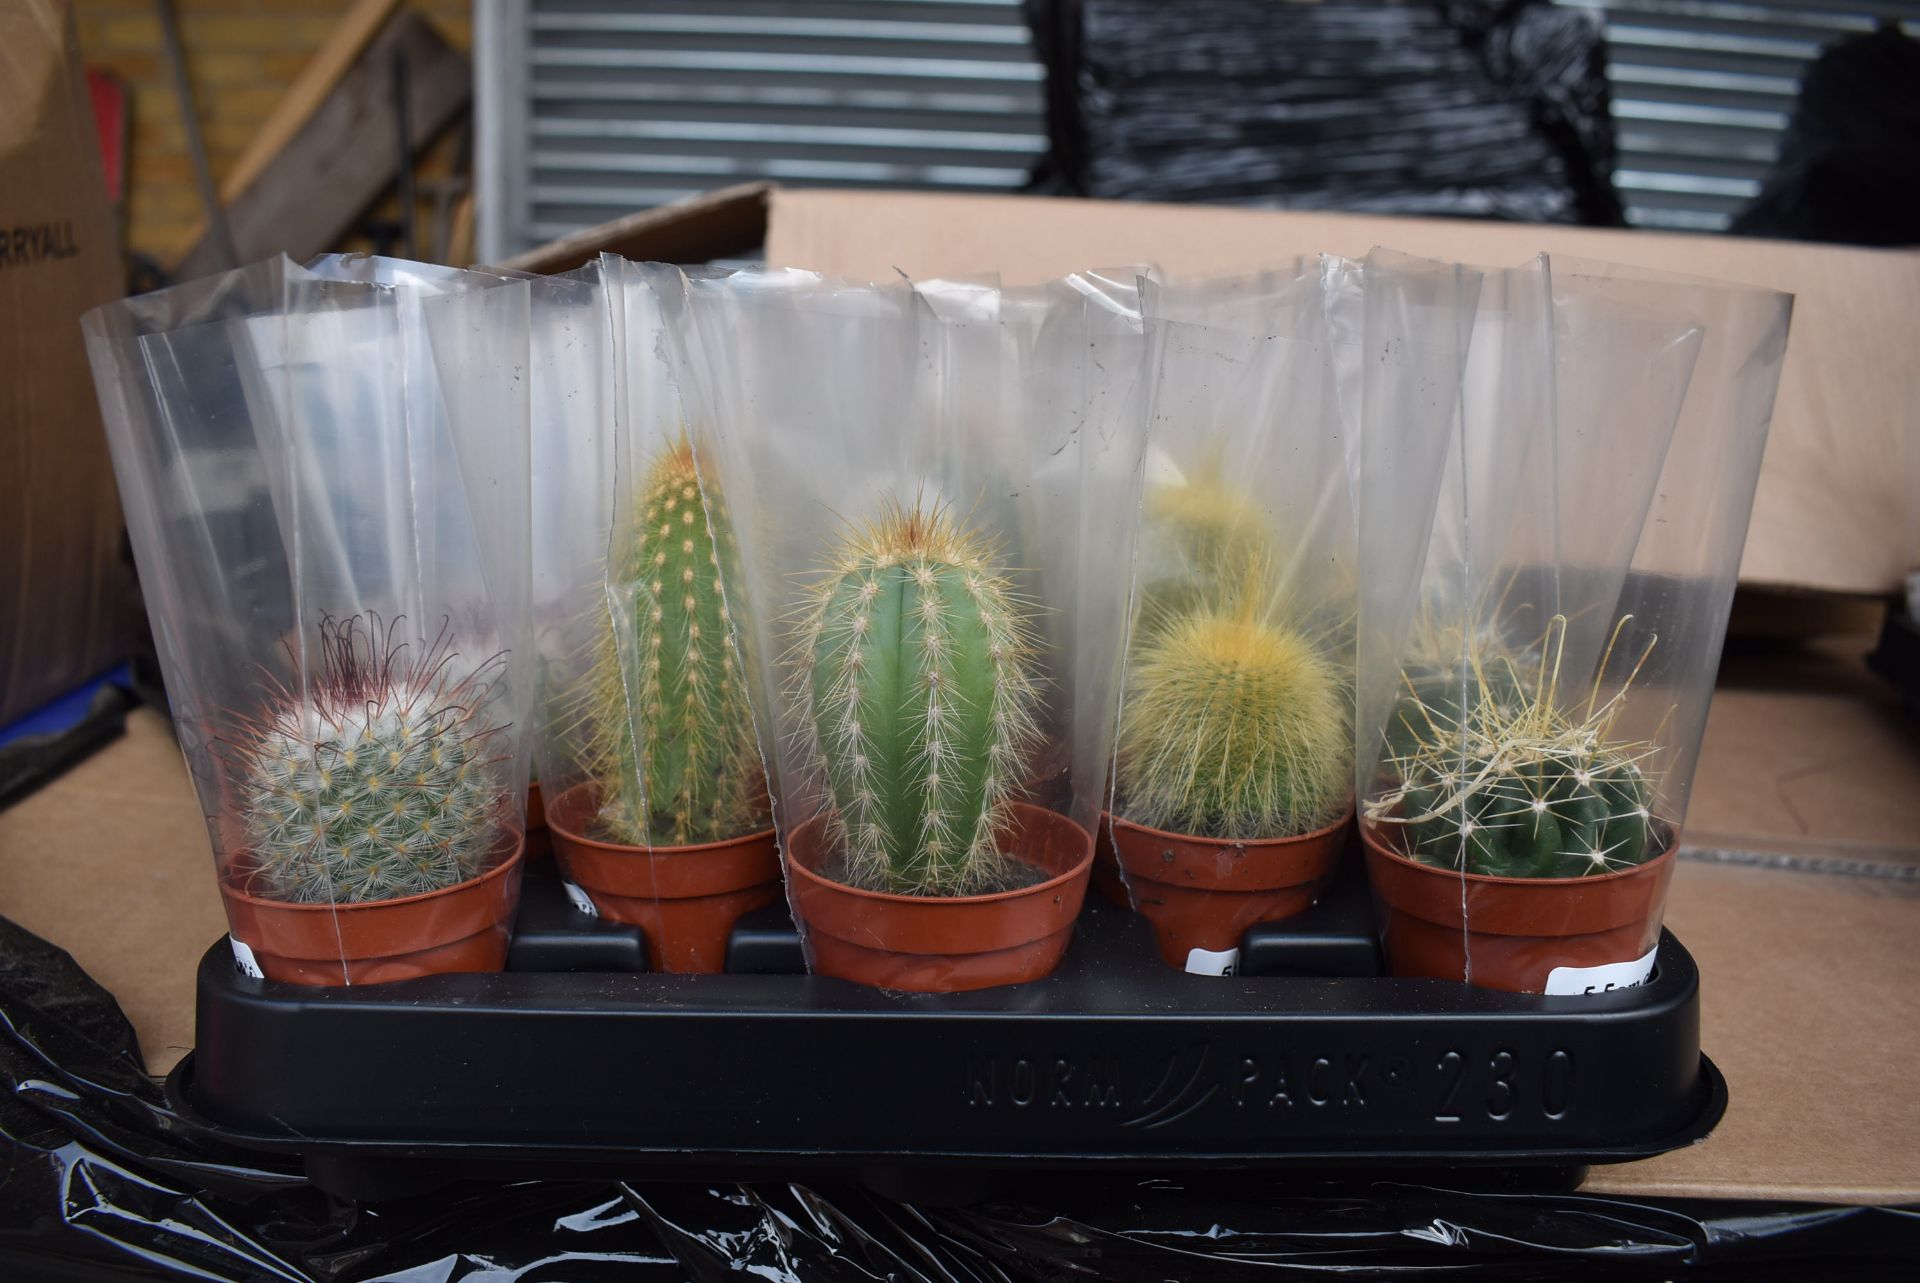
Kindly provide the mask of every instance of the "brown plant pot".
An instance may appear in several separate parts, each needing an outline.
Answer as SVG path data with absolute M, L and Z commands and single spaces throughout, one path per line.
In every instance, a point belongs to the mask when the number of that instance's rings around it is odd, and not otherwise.
M 1362 838 L 1390 973 L 1396 976 L 1464 980 L 1481 987 L 1527 993 L 1544 993 L 1550 973 L 1560 967 L 1580 968 L 1631 962 L 1644 957 L 1658 942 L 1661 913 L 1674 867 L 1673 840 L 1661 856 L 1624 871 L 1581 878 L 1514 878 L 1462 873 L 1421 864 L 1397 852 L 1376 826 L 1362 825 Z
M 1312 906 L 1333 875 L 1348 838 L 1351 809 L 1333 823 L 1311 833 L 1285 838 L 1242 840 L 1220 839 L 1164 832 L 1117 817 L 1112 818 L 1117 858 L 1132 887 L 1137 911 L 1150 920 L 1163 962 L 1185 970 L 1192 949 L 1220 952 L 1236 949 L 1248 926 L 1293 916 Z
M 1120 908 L 1131 909 L 1132 903 L 1121 872 L 1112 837 L 1111 815 L 1103 813 L 1096 827 L 1094 856 L 1090 877 L 1091 888 L 1108 902 Z
M 269 980 L 305 985 L 373 984 L 455 972 L 499 972 L 504 967 L 519 891 L 525 840 L 515 836 L 509 856 L 475 878 L 442 890 L 389 900 L 337 904 L 284 902 L 246 892 L 247 870 L 239 866 L 220 881 L 233 936 L 246 945 Z
M 546 812 L 555 854 L 567 878 L 585 891 L 602 917 L 645 928 L 650 967 L 669 973 L 716 973 L 724 970 L 731 929 L 742 915 L 772 902 L 779 892 L 780 870 L 774 829 L 716 843 L 646 848 L 592 839 L 584 836 L 599 811 L 597 787 L 590 782 L 572 787 L 551 800 Z
M 925 992 L 959 992 L 1035 980 L 1052 972 L 1064 954 L 1084 899 L 1093 853 L 1093 836 L 1066 817 L 1030 804 L 1016 804 L 1007 852 L 1051 875 L 1037 885 L 1009 892 L 959 897 L 917 896 L 869 891 L 846 886 L 823 875 L 827 816 L 805 822 L 790 834 L 789 865 L 795 912 L 804 923 L 813 971 L 885 989 Z
M 553 852 L 552 841 L 546 818 L 542 791 L 539 781 L 529 783 L 526 806 L 527 860 L 551 858 Z

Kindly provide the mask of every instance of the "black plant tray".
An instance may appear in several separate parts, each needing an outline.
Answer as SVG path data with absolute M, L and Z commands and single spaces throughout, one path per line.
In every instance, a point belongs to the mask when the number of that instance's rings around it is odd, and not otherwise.
M 897 1188 L 927 1175 L 1067 1168 L 1113 1171 L 1525 1168 L 1537 1182 L 1574 1180 L 1587 1165 L 1645 1157 L 1701 1140 L 1725 1110 L 1726 1083 L 1698 1047 L 1699 976 L 1690 954 L 1666 933 L 1649 983 L 1611 994 L 1547 999 L 1380 976 L 1364 880 L 1351 860 L 1347 874 L 1309 915 L 1249 932 L 1237 977 L 1186 976 L 1159 963 L 1144 921 L 1091 898 L 1065 962 L 1051 978 L 1024 986 L 957 995 L 893 995 L 806 974 L 783 906 L 738 927 L 725 976 L 685 977 L 616 970 L 645 958 L 638 932 L 574 913 L 550 871 L 529 874 L 510 970 L 331 991 L 287 986 L 237 975 L 224 939 L 204 956 L 198 975 L 198 1048 L 168 1079 L 171 1101 L 210 1140 L 302 1158 L 316 1182 L 349 1196 L 376 1197 L 465 1177 L 578 1175 L 813 1178 L 852 1171 Z

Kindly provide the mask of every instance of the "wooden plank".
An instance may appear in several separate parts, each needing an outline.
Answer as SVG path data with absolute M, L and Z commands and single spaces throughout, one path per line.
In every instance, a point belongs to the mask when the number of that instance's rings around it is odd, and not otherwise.
M 395 50 L 405 49 L 408 60 L 410 141 L 416 153 L 466 108 L 472 91 L 468 59 L 449 45 L 425 18 L 410 10 L 399 13 L 367 48 L 312 116 L 229 209 L 229 221 L 240 260 L 245 263 L 283 251 L 299 261 L 334 247 L 359 216 L 393 182 L 395 125 L 390 74 Z M 174 274 L 184 278 L 220 270 L 219 254 L 204 236 L 179 262 Z
M 222 204 L 232 205 L 257 180 L 277 154 L 287 146 L 318 109 L 384 25 L 402 0 L 355 0 L 351 8 L 343 15 L 291 84 L 221 180 L 219 188 Z M 199 222 L 182 243 L 189 246 L 197 244 L 207 232 L 204 222 Z

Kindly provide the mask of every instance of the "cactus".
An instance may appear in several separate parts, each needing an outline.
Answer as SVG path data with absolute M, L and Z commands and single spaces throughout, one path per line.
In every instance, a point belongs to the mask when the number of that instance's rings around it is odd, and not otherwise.
M 1369 820 L 1405 825 L 1405 852 L 1422 863 L 1478 874 L 1509 877 L 1579 877 L 1632 868 L 1660 852 L 1652 805 L 1653 788 L 1643 765 L 1655 752 L 1653 745 L 1617 740 L 1610 731 L 1652 642 L 1612 698 L 1600 704 L 1598 677 L 1584 712 L 1577 716 L 1560 706 L 1557 680 L 1567 621 L 1556 615 L 1539 650 L 1543 661 L 1529 679 L 1511 658 L 1489 663 L 1472 655 L 1470 675 L 1436 703 L 1410 675 L 1389 740 L 1389 764 L 1399 783 L 1367 806 Z M 1598 669 L 1603 675 L 1628 617 L 1621 618 Z
M 1150 826 L 1198 836 L 1238 839 L 1296 836 L 1325 826 L 1345 810 L 1351 769 L 1350 692 L 1339 669 L 1313 640 L 1292 628 L 1263 620 L 1245 603 L 1174 617 L 1147 635 L 1129 660 L 1118 754 L 1118 778 L 1125 816 Z
M 1211 469 L 1194 481 L 1155 486 L 1148 495 L 1139 561 L 1143 626 L 1152 627 L 1194 609 L 1218 606 L 1240 589 L 1250 573 L 1272 562 L 1272 541 L 1267 522 L 1258 510 L 1230 488 L 1213 479 Z
M 1005 888 L 1027 876 L 1024 867 L 999 851 L 1025 762 L 1037 739 L 1038 690 L 1028 609 L 995 561 L 995 550 L 984 538 L 959 526 L 942 508 L 889 502 L 879 519 L 847 535 L 803 611 L 793 654 L 794 688 L 833 798 L 832 838 L 851 885 L 911 894 L 964 895 Z
M 253 890 L 276 900 L 351 903 L 390 899 L 448 888 L 479 874 L 497 848 L 507 824 L 506 789 L 488 752 L 500 729 L 485 714 L 491 686 L 505 656 L 496 656 L 461 676 L 447 627 L 433 642 L 411 647 L 396 638 L 401 619 L 386 627 L 372 614 L 321 622 L 320 669 L 302 698 L 274 684 L 266 708 L 229 752 Z
M 619 572 L 609 578 L 609 607 L 589 680 L 589 773 L 600 782 L 599 830 L 612 841 L 637 846 L 698 844 L 740 837 L 766 825 L 768 804 L 744 678 L 736 654 L 721 582 L 721 546 L 731 537 L 716 509 L 704 502 L 690 445 L 683 439 L 668 445 L 649 470 L 634 504 L 632 536 L 624 541 Z

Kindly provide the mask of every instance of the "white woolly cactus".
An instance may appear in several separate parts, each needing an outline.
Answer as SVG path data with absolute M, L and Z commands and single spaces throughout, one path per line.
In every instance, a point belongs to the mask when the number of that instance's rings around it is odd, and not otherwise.
M 449 628 L 418 648 L 396 638 L 402 620 L 386 625 L 373 613 L 340 621 L 329 618 L 320 623 L 320 671 L 302 693 L 273 686 L 266 710 L 230 749 L 253 892 L 293 902 L 350 903 L 385 900 L 447 888 L 479 874 L 499 844 L 507 818 L 503 784 L 496 778 L 489 746 L 502 729 L 484 711 L 503 655 L 460 675 Z
M 1017 884 L 1024 870 L 998 849 L 1036 737 L 1038 692 L 1028 608 L 996 563 L 991 543 L 957 524 L 944 508 L 889 502 L 879 519 L 848 534 L 802 615 L 792 656 L 796 694 L 824 767 L 834 804 L 833 835 L 849 881 L 856 886 L 913 894 L 964 896 Z

